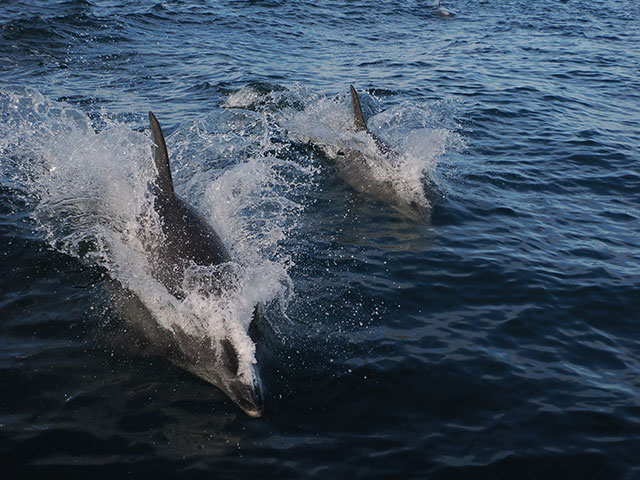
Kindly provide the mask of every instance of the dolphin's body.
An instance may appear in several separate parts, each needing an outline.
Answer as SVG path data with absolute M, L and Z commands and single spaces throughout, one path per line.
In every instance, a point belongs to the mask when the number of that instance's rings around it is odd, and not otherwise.
M 422 191 L 411 190 L 403 180 L 393 173 L 397 165 L 398 155 L 383 141 L 371 133 L 367 128 L 357 92 L 354 87 L 350 86 L 355 128 L 357 132 L 364 132 L 373 139 L 375 152 L 367 152 L 355 145 L 338 150 L 335 160 L 337 170 L 341 178 L 356 190 L 389 205 L 406 217 L 418 222 L 428 220 L 430 212 L 430 206 Z
M 162 245 L 148 248 L 148 257 L 152 276 L 179 300 L 185 296 L 182 289 L 186 269 L 194 265 L 208 267 L 226 264 L 231 258 L 226 248 L 214 230 L 200 214 L 175 195 L 174 191 L 165 141 L 159 124 L 153 113 L 149 112 L 153 144 L 153 157 L 158 175 L 153 186 L 154 206 L 162 226 Z M 122 297 L 120 304 L 129 310 L 129 315 L 134 317 L 138 328 L 150 342 L 173 362 L 219 388 L 250 416 L 259 417 L 262 413 L 262 396 L 259 378 L 254 364 L 246 362 L 229 339 L 216 340 L 206 335 L 193 335 L 176 326 L 170 332 L 154 321 L 149 311 L 145 308 L 141 299 L 131 294 Z M 209 293 L 218 294 L 224 285 L 225 278 L 215 278 Z

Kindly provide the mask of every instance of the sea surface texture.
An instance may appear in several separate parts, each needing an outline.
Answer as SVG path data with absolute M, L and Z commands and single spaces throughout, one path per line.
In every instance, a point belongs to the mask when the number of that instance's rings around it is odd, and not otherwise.
M 0 5 L 0 454 L 2 478 L 170 478 L 640 479 L 640 2 L 629 0 L 451 0 L 442 5 L 454 16 L 444 16 L 427 1 L 247 1 L 1 0 Z M 233 260 L 219 269 L 195 268 L 182 281 L 183 296 L 175 298 L 149 274 L 148 248 L 163 249 L 161 230 L 151 207 L 154 175 L 148 112 L 153 111 L 165 130 L 176 192 L 209 221 L 228 249 Z M 123 289 L 136 293 L 166 333 L 177 327 L 209 339 L 230 338 L 242 358 L 257 362 L 264 389 L 264 416 L 250 419 L 223 392 L 169 361 L 140 330 L 121 299 Z M 375 172 L 390 185 L 425 196 L 429 217 L 419 222 L 344 181 L 334 161 L 344 148 L 370 149 L 366 135 L 354 131 L 349 86 L 358 89 L 369 129 L 395 151 L 394 169 Z M 265 305 L 257 330 L 249 327 L 254 304 Z M 213 296 L 207 286 L 222 275 L 229 283 Z

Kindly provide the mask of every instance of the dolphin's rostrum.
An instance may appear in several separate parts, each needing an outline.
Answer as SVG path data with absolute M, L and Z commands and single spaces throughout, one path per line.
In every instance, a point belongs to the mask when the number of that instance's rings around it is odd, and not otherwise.
M 186 297 L 183 288 L 186 270 L 192 266 L 210 268 L 221 273 L 208 286 L 209 294 L 219 295 L 229 280 L 225 275 L 225 266 L 232 258 L 214 229 L 197 211 L 183 201 L 175 194 L 170 169 L 167 149 L 159 123 L 153 113 L 149 112 L 150 123 L 153 143 L 153 158 L 157 172 L 157 176 L 152 187 L 154 206 L 160 221 L 162 230 L 162 245 L 148 248 L 148 256 L 152 276 L 167 289 L 169 293 L 178 299 Z M 246 359 L 246 355 L 241 355 L 230 338 L 213 338 L 209 335 L 198 335 L 176 326 L 169 331 L 151 320 L 147 315 L 141 330 L 153 342 L 162 346 L 162 352 L 173 362 L 219 388 L 251 417 L 261 417 L 263 408 L 260 382 L 254 361 Z M 138 306 L 142 305 L 142 299 L 135 299 Z

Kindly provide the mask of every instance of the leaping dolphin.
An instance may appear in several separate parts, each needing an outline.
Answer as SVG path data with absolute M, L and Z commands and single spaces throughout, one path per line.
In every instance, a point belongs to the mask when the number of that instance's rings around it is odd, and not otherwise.
M 358 191 L 389 205 L 406 217 L 418 222 L 428 220 L 430 213 L 430 205 L 421 186 L 419 190 L 408 185 L 397 170 L 399 157 L 397 153 L 387 144 L 368 130 L 361 106 L 359 97 L 354 87 L 350 85 L 350 90 L 355 128 L 356 132 L 364 132 L 372 139 L 375 146 L 373 152 L 367 152 L 355 144 L 350 144 L 339 150 L 335 159 L 337 171 L 343 180 Z
M 229 253 L 212 227 L 197 211 L 183 201 L 175 194 L 170 170 L 168 153 L 161 128 L 153 113 L 149 111 L 149 117 L 153 143 L 153 159 L 158 174 L 152 187 L 154 197 L 154 208 L 161 222 L 163 241 L 161 248 L 149 248 L 148 253 L 152 276 L 179 300 L 185 296 L 182 288 L 186 269 L 193 264 L 205 267 L 223 265 L 231 260 Z M 228 339 L 212 339 L 208 335 L 197 336 L 177 328 L 170 331 L 162 327 L 147 315 L 141 315 L 142 308 L 137 308 L 137 319 L 144 318 L 141 330 L 151 341 L 162 346 L 163 352 L 172 362 L 219 388 L 251 417 L 262 416 L 263 407 L 261 387 L 255 364 L 245 358 L 237 350 L 233 342 Z M 225 278 L 216 278 L 217 285 L 209 285 L 212 294 L 219 293 L 225 282 Z M 141 299 L 133 298 L 130 294 L 127 305 L 143 306 Z

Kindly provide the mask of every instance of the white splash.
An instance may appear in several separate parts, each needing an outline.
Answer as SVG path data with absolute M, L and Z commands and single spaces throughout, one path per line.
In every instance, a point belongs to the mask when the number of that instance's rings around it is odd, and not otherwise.
M 163 328 L 216 339 L 227 338 L 235 345 L 241 365 L 255 363 L 255 347 L 247 333 L 255 305 L 280 300 L 285 306 L 293 291 L 288 272 L 291 260 L 279 247 L 291 230 L 302 207 L 287 198 L 287 181 L 277 172 L 283 161 L 265 153 L 265 126 L 259 118 L 247 117 L 244 122 L 226 123 L 224 118 L 205 119 L 206 129 L 197 122 L 176 132 L 177 146 L 172 136 L 167 137 L 170 158 L 177 158 L 174 182 L 178 195 L 196 207 L 210 221 L 231 252 L 231 264 L 210 267 L 192 266 L 184 277 L 184 298 L 178 299 L 152 277 L 146 254 L 149 242 L 159 241 L 163 235 L 148 186 L 155 175 L 151 154 L 151 142 L 148 131 L 141 133 L 106 116 L 99 120 L 107 127 L 96 134 L 90 118 L 73 106 L 49 100 L 33 90 L 0 89 L 0 168 L 3 177 L 10 177 L 14 185 L 35 200 L 34 216 L 47 242 L 55 248 L 105 269 L 111 277 L 136 294 Z M 220 275 L 221 268 L 230 279 L 221 294 L 213 296 L 207 287 L 211 278 Z M 226 136 L 227 144 L 218 142 L 221 135 Z
M 375 114 L 380 108 L 380 101 L 373 96 L 360 93 L 363 109 L 370 114 L 367 123 L 369 131 L 389 145 L 395 154 L 392 159 L 382 155 L 372 137 L 363 132 L 354 131 L 353 115 L 349 97 L 342 95 L 335 97 L 317 97 L 308 102 L 303 111 L 293 113 L 287 121 L 287 126 L 290 136 L 297 141 L 315 145 L 325 152 L 329 158 L 336 158 L 338 152 L 352 150 L 362 152 L 371 169 L 370 173 L 380 182 L 389 181 L 399 195 L 409 201 L 421 195 L 427 205 L 432 201 L 425 197 L 425 186 L 437 187 L 436 168 L 441 157 L 448 149 L 458 149 L 463 147 L 455 125 L 450 125 L 452 115 L 449 111 L 443 119 L 443 112 L 452 108 L 445 102 L 423 105 L 406 102 Z

